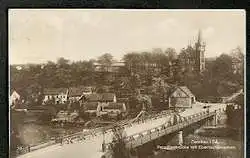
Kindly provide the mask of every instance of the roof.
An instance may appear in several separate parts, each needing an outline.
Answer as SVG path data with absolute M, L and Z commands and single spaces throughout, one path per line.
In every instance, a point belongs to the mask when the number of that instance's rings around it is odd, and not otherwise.
M 86 111 L 87 110 L 96 110 L 98 106 L 98 103 L 96 102 L 89 102 L 85 104 Z
M 87 96 L 88 101 L 92 102 L 103 101 L 113 101 L 115 94 L 113 93 L 103 93 L 101 94 L 91 94 Z
M 17 90 L 13 89 L 10 89 L 10 94 L 11 96 L 13 92 Z
M 117 66 L 117 67 L 121 66 L 125 66 L 125 62 L 116 62 L 111 65 L 113 66 Z
M 185 86 L 180 86 L 178 87 L 171 88 L 167 91 L 169 91 L 168 95 L 170 96 L 171 95 L 178 89 L 179 89 L 187 95 L 187 96 L 192 97 L 194 96 L 192 92 Z
M 111 103 L 113 102 L 109 103 L 107 107 L 104 108 L 106 109 L 123 109 L 124 107 L 124 103 Z
M 118 66 L 116 67 L 125 66 L 125 62 L 115 62 L 110 65 L 112 67 L 113 66 L 115 67 Z M 107 66 L 107 65 L 96 62 L 94 62 L 93 65 L 96 66 Z
M 102 100 L 102 98 L 100 94 L 91 94 L 87 96 L 87 100 L 91 102 L 96 102 Z
M 66 88 L 48 88 L 44 89 L 44 92 L 42 92 L 46 95 L 57 95 L 62 93 L 66 94 L 68 89 Z
M 77 87 L 73 87 L 69 88 L 69 96 L 80 96 L 85 92 L 91 92 L 92 91 L 91 87 L 88 87 L 81 86 Z
M 194 96 L 192 92 L 189 90 L 191 89 L 189 89 L 185 86 L 180 86 L 182 87 L 178 87 L 183 91 L 189 96 Z
M 10 96 L 14 91 L 14 89 L 10 89 Z
M 10 94 L 9 92 L 10 97 L 13 93 L 14 92 L 16 92 L 20 97 L 25 98 L 27 95 L 27 93 L 24 89 L 20 89 L 10 88 Z
M 113 101 L 113 100 L 115 96 L 115 94 L 113 93 L 103 93 L 102 96 L 102 100 L 105 101 Z

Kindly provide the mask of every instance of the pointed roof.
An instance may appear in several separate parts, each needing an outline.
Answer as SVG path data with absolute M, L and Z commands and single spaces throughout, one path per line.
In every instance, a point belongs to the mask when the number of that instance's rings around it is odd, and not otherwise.
M 114 100 L 115 94 L 113 93 L 102 93 L 100 94 L 89 94 L 87 97 L 88 101 L 93 102 L 104 101 L 108 101 L 112 102 Z
M 81 86 L 77 86 L 79 87 L 70 87 L 69 90 L 69 96 L 80 96 L 85 92 L 91 92 L 92 91 L 91 87 Z
M 66 94 L 68 89 L 66 88 L 45 88 L 43 92 L 45 96 L 46 95 L 57 95 L 62 93 Z
M 198 34 L 198 36 L 197 43 L 201 43 L 202 38 L 202 34 L 201 29 L 199 29 Z
M 194 96 L 190 90 L 191 89 L 189 89 L 185 86 L 180 86 L 179 88 L 189 96 L 192 97 L 190 96 Z
M 189 97 L 194 97 L 193 93 L 185 86 L 180 86 L 178 87 L 173 87 L 169 89 L 169 95 L 168 96 L 172 95 L 177 89 L 179 89 L 183 92 Z
M 87 96 L 86 96 L 88 101 L 92 102 L 96 102 L 101 101 L 102 97 L 100 94 L 91 94 Z

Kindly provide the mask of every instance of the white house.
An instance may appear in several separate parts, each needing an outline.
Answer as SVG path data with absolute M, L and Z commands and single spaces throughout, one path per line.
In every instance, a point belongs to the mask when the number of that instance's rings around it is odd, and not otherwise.
M 15 90 L 11 90 L 10 92 L 10 96 L 9 100 L 10 104 L 11 105 L 15 104 L 17 101 L 21 99 L 21 97 Z
M 68 98 L 68 89 L 66 88 L 48 88 L 43 90 L 45 91 L 43 92 L 44 96 L 43 103 L 45 103 L 49 101 L 50 100 L 54 100 L 55 102 L 55 104 L 63 104 L 67 102 Z

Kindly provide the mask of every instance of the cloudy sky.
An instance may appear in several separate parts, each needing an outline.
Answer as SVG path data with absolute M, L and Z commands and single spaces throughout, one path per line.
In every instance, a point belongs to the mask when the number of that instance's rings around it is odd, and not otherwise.
M 116 59 L 120 59 L 126 52 L 137 51 L 152 50 L 152 48 L 160 48 L 165 49 L 169 47 L 173 47 L 179 52 L 181 48 L 186 47 L 189 42 L 194 43 L 199 29 L 202 29 L 202 36 L 206 44 L 206 57 L 212 57 L 217 56 L 223 52 L 227 53 L 232 49 L 238 46 L 245 47 L 245 15 L 244 11 L 237 10 L 231 11 L 195 11 L 165 10 L 93 10 L 79 10 L 73 9 L 69 10 L 59 9 L 48 10 L 42 9 L 24 10 L 17 9 L 13 10 L 9 10 L 9 50 L 10 64 L 37 63 L 42 63 L 49 60 L 56 61 L 60 56 L 74 61 L 95 58 L 104 53 L 111 53 Z

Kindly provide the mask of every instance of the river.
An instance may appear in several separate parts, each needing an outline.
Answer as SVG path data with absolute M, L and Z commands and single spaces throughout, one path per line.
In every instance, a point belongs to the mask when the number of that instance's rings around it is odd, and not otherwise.
M 234 135 L 215 136 L 211 136 L 211 130 L 207 131 L 206 130 L 200 133 L 199 132 L 195 133 L 189 134 L 185 137 L 184 136 L 183 143 L 184 143 L 182 149 L 179 148 L 175 150 L 168 150 L 162 149 L 155 153 L 155 155 L 150 157 L 157 158 L 243 158 L 244 156 L 244 152 L 243 142 L 244 142 L 241 136 L 241 134 L 237 133 L 232 134 Z M 166 142 L 165 146 L 171 147 L 175 147 L 172 144 L 176 143 L 172 141 L 169 142 Z M 219 130 L 224 130 L 219 132 L 225 132 L 226 129 L 228 133 L 232 133 L 231 129 L 226 128 L 220 129 Z M 188 148 L 190 149 L 183 149 L 184 147 Z M 216 130 L 218 133 L 218 128 Z

